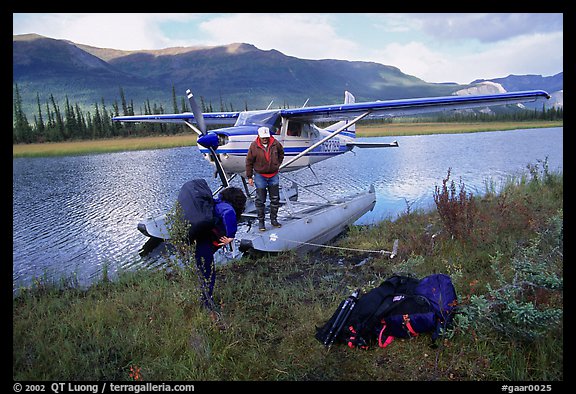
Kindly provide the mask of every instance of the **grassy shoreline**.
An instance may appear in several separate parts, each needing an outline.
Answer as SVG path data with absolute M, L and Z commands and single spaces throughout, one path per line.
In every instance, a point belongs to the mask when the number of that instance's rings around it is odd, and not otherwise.
M 220 308 L 225 331 L 213 323 L 198 303 L 197 278 L 187 266 L 126 272 L 111 280 L 107 276 L 85 291 L 39 282 L 31 289 L 24 289 L 13 301 L 13 377 L 14 381 L 134 380 L 155 381 L 403 381 L 524 381 L 556 383 L 563 381 L 563 174 L 549 172 L 545 161 L 528 166 L 527 174 L 517 176 L 496 190 L 492 183 L 484 198 L 473 199 L 443 191 L 442 210 L 406 212 L 393 221 L 387 220 L 369 227 L 355 226 L 336 243 L 347 251 L 328 249 L 304 257 L 289 253 L 243 260 L 217 268 L 215 296 Z M 385 349 L 353 350 L 341 344 L 327 350 L 314 338 L 315 328 L 328 319 L 340 301 L 358 287 L 367 291 L 396 272 L 421 277 L 436 272 L 449 274 L 455 283 L 460 308 L 455 327 L 433 349 L 428 334 L 409 340 L 396 340 Z M 349 249 L 388 250 L 396 238 L 400 241 L 397 257 L 355 253 Z
M 20 144 L 13 145 L 13 158 L 24 157 L 41 157 L 79 155 L 139 150 L 158 149 L 191 146 L 196 145 L 196 135 L 191 132 L 189 133 L 167 136 L 132 137 L 55 143 Z M 524 122 L 468 122 L 464 123 L 442 122 L 431 122 L 413 123 L 413 122 L 363 125 L 357 126 L 357 136 L 362 137 L 396 136 L 453 133 L 463 133 L 489 131 L 551 127 L 563 127 L 563 121 L 528 121 Z

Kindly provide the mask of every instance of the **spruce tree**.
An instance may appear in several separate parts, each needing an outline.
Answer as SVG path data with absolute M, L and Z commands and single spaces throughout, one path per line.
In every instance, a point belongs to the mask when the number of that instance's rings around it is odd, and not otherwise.
M 55 121 L 53 137 L 55 141 L 59 141 L 66 140 L 66 136 L 65 131 L 64 124 L 59 107 L 55 100 L 53 95 L 50 93 L 50 102 L 52 105 L 54 112 L 54 119 Z
M 19 89 L 17 84 L 15 84 L 14 101 L 14 111 L 13 134 L 13 142 L 17 143 L 20 142 L 31 142 L 32 136 L 32 130 L 29 124 L 26 116 L 22 108 L 22 100 L 20 94 Z
M 45 132 L 45 125 L 43 120 L 41 107 L 39 94 L 37 92 L 37 99 L 38 117 L 36 123 L 36 133 L 41 139 Z

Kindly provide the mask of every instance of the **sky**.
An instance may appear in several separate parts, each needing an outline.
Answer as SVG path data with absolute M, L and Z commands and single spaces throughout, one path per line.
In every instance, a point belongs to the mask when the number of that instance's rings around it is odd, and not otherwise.
M 563 71 L 563 13 L 286 13 L 89 13 L 13 13 L 13 34 L 35 33 L 52 38 L 69 40 L 76 43 L 100 47 L 126 50 L 155 49 L 184 46 L 215 46 L 241 42 L 252 44 L 263 50 L 275 49 L 286 55 L 306 59 L 332 59 L 373 62 L 397 67 L 404 73 L 415 76 L 427 82 L 453 82 L 465 84 L 477 79 L 490 79 L 514 75 L 535 74 L 550 76 Z

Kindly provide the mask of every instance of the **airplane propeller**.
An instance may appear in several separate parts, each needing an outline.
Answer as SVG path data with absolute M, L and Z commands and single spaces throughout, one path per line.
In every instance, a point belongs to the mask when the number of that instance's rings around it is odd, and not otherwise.
M 190 103 L 191 109 L 201 134 L 197 139 L 197 143 L 205 147 L 209 150 L 211 156 L 216 167 L 217 172 L 221 180 L 223 187 L 225 188 L 229 186 L 229 182 L 220 160 L 215 151 L 218 146 L 218 137 L 215 133 L 206 131 L 207 129 L 203 114 L 194 97 L 194 96 L 189 88 L 186 92 Z

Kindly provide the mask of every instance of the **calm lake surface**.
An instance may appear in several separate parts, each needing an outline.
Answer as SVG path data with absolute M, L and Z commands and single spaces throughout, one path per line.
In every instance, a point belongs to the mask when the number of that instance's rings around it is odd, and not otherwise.
M 206 178 L 214 190 L 220 183 L 213 176 L 213 167 L 203 158 L 195 147 L 53 158 L 13 158 L 13 291 L 30 284 L 34 278 L 61 279 L 75 277 L 80 285 L 86 285 L 101 278 L 104 268 L 112 275 L 119 269 L 132 269 L 163 264 L 163 257 L 142 256 L 138 253 L 148 238 L 137 230 L 136 225 L 141 219 L 165 214 L 176 200 L 180 187 L 192 178 Z M 313 166 L 314 174 L 308 169 L 286 174 L 282 181 L 286 185 L 292 179 L 301 184 L 324 183 L 310 190 L 327 195 L 344 195 L 365 190 L 373 183 L 377 194 L 376 208 L 358 220 L 356 224 L 372 224 L 384 219 L 393 219 L 410 208 L 433 209 L 434 186 L 440 186 L 450 167 L 451 177 L 457 184 L 461 179 L 469 192 L 480 195 L 486 191 L 486 182 L 502 185 L 508 177 L 525 173 L 528 165 L 541 165 L 546 159 L 550 171 L 563 170 L 563 128 L 533 129 L 462 134 L 371 138 L 363 139 L 369 141 L 398 141 L 399 148 L 359 149 Z M 313 199 L 315 195 L 300 188 L 300 198 Z M 240 186 L 240 180 L 234 180 L 233 185 Z

